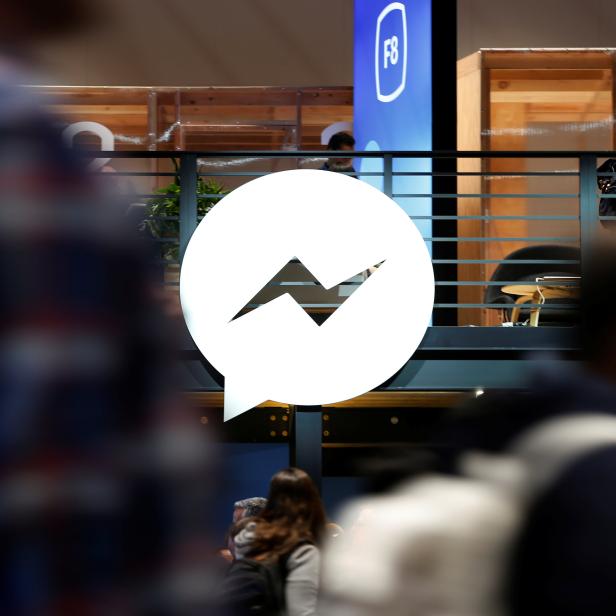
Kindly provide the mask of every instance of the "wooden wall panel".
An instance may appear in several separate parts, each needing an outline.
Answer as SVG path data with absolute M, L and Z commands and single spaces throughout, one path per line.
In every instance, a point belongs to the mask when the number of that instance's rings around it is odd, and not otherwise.
M 482 150 L 481 132 L 482 128 L 483 93 L 482 84 L 482 55 L 478 53 L 458 62 L 458 85 L 457 90 L 458 110 L 458 150 Z M 458 216 L 474 216 L 481 215 L 483 210 L 482 200 L 478 198 L 459 198 L 458 203 Z M 485 279 L 483 266 L 478 264 L 459 264 L 458 269 L 458 279 L 465 281 L 481 281 Z M 463 237 L 482 237 L 484 233 L 482 220 L 459 220 L 458 225 L 458 236 Z M 482 180 L 480 176 L 459 176 L 458 181 L 458 194 L 479 194 L 482 190 Z M 480 303 L 483 296 L 483 288 L 478 286 L 459 286 L 458 291 L 458 303 Z M 460 242 L 458 248 L 459 259 L 483 259 L 483 245 L 478 242 Z M 458 325 L 478 325 L 481 321 L 481 311 L 477 309 L 459 309 L 458 314 Z M 475 159 L 458 159 L 458 172 L 482 172 L 481 158 Z
M 610 149 L 614 147 L 614 70 L 616 51 L 576 50 L 485 50 L 459 61 L 459 148 L 472 149 L 478 144 L 483 150 L 577 150 Z M 486 159 L 484 170 L 492 174 L 482 182 L 467 178 L 460 178 L 459 191 L 489 194 L 577 193 L 577 178 L 537 177 L 506 177 L 503 173 L 556 170 L 576 171 L 576 161 L 562 159 L 540 160 L 539 159 Z M 527 220 L 492 220 L 484 223 L 460 222 L 460 234 L 473 230 L 483 237 L 497 239 L 474 247 L 461 244 L 460 257 L 467 258 L 502 259 L 518 248 L 539 243 L 527 240 L 509 241 L 505 238 L 566 237 L 576 239 L 579 235 L 579 223 Z M 577 215 L 578 199 L 509 197 L 459 200 L 459 214 L 478 213 L 495 216 L 518 215 Z M 497 311 L 485 310 L 479 321 L 484 325 L 498 324 Z M 481 302 L 478 292 L 461 288 L 458 297 Z M 497 264 L 487 264 L 480 274 L 488 281 Z M 460 278 L 473 267 L 460 265 Z M 469 324 L 478 316 L 474 314 L 471 318 L 461 319 L 462 323 Z M 460 163 L 460 168 L 471 165 L 469 161 Z
M 295 130 L 300 136 L 302 149 L 320 149 L 320 136 L 323 129 L 330 124 L 341 121 L 352 121 L 353 113 L 352 87 L 313 88 L 221 87 L 187 88 L 145 88 L 40 86 L 34 88 L 51 113 L 67 123 L 87 120 L 101 122 L 116 135 L 116 149 L 143 149 L 155 145 L 155 149 L 208 149 L 212 150 L 277 149 L 295 143 Z

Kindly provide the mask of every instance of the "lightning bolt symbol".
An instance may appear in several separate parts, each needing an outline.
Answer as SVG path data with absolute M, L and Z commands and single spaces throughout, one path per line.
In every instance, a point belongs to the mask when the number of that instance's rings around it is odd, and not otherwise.
M 292 259 L 276 273 L 264 287 L 254 295 L 234 317 L 231 321 L 238 319 L 255 309 L 272 301 L 285 294 L 289 294 L 306 312 L 318 325 L 323 324 L 357 289 L 364 282 L 355 280 L 360 276 L 369 275 L 385 261 L 382 261 L 367 270 L 362 271 L 334 286 L 341 286 L 348 287 L 345 294 L 341 296 L 336 294 L 330 289 L 326 289 L 302 262 L 297 259 Z M 327 304 L 322 301 L 306 305 L 306 290 L 315 288 L 326 293 L 330 291 L 332 302 Z M 300 263 L 300 270 L 293 275 L 301 281 L 292 282 L 279 280 L 286 267 Z M 285 278 L 289 279 L 289 273 L 284 273 Z

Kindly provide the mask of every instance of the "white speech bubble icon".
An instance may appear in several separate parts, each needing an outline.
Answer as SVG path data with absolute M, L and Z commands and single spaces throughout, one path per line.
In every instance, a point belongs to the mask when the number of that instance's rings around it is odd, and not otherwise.
M 202 220 L 188 244 L 181 269 L 180 297 L 187 326 L 199 350 L 225 378 L 224 416 L 226 421 L 268 400 L 297 405 L 317 405 L 345 401 L 372 390 L 397 372 L 417 349 L 429 324 L 434 298 L 434 278 L 430 257 L 423 238 L 406 213 L 391 199 L 372 186 L 342 174 L 313 170 L 293 170 L 270 174 L 254 180 L 229 193 Z M 288 262 L 296 257 L 327 290 L 377 264 L 381 264 L 320 327 L 284 288 L 276 298 L 237 318 L 238 313 Z

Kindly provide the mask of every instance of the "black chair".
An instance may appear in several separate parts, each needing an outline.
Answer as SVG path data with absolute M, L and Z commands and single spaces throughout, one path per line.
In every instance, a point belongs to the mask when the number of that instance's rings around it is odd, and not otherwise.
M 580 250 L 576 247 L 560 245 L 536 245 L 522 248 L 510 253 L 496 269 L 490 280 L 496 282 L 502 281 L 504 285 L 489 285 L 486 289 L 484 297 L 484 304 L 511 304 L 511 308 L 496 307 L 495 309 L 503 310 L 509 321 L 517 297 L 502 292 L 501 287 L 509 283 L 535 282 L 537 278 L 542 278 L 546 276 L 580 276 Z M 557 324 L 559 325 L 576 324 L 579 312 L 575 310 L 576 300 L 567 298 L 546 299 L 545 306 L 541 310 L 541 325 Z M 543 261 L 561 260 L 574 261 L 577 263 L 552 264 L 546 263 L 519 263 L 526 260 Z M 556 308 L 550 308 L 550 304 L 572 304 L 572 309 Z M 529 310 L 522 307 L 521 320 L 528 318 Z

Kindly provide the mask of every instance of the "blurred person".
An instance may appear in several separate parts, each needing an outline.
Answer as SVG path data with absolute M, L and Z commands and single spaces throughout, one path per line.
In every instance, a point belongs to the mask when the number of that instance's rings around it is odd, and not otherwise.
M 114 206 L 85 169 L 85 160 L 63 146 L 59 129 L 40 110 L 28 93 L 5 82 L 0 88 L 0 277 L 5 291 L 0 302 L 0 601 L 1 611 L 10 615 L 185 614 L 208 610 L 213 595 L 206 526 L 212 451 L 202 432 L 195 431 L 196 417 L 177 397 L 171 352 L 175 347 L 153 294 L 141 240 L 125 224 L 124 212 Z
M 332 151 L 353 151 L 355 146 L 355 140 L 353 136 L 345 132 L 334 133 L 330 139 L 327 146 L 327 150 Z M 353 164 L 352 158 L 330 157 L 323 166 L 322 170 L 337 172 L 356 173 Z
M 125 229 L 114 208 L 99 199 L 87 175 L 80 171 L 80 163 L 53 140 L 53 129 L 25 124 L 12 128 L 10 153 L 3 149 L 9 139 L 0 138 L 0 178 L 13 180 L 13 185 L 0 194 L 0 275 L 6 291 L 0 304 L 0 470 L 2 479 L 0 603 L 9 614 L 115 614 L 184 613 L 193 602 L 207 604 L 208 598 L 185 588 L 198 562 L 200 572 L 205 565 L 198 545 L 208 543 L 204 526 L 209 446 L 194 428 L 195 417 L 176 399 L 164 325 L 153 299 L 138 239 Z
M 98 171 L 101 175 L 101 190 L 108 190 L 111 198 L 120 198 L 125 203 L 129 204 L 127 215 L 136 218 L 138 221 L 137 227 L 144 224 L 146 203 L 140 202 L 137 198 L 137 191 L 132 179 L 123 175 L 119 175 L 117 169 L 109 164 L 104 164 Z
M 328 540 L 334 540 L 338 537 L 342 535 L 344 531 L 343 527 L 338 524 L 329 521 L 326 525 L 326 536 Z
M 249 498 L 243 499 L 234 503 L 233 522 L 237 522 L 241 519 L 248 517 L 255 517 L 260 516 L 267 504 L 267 499 L 263 497 L 253 497 Z
M 250 497 L 252 498 L 243 499 L 234 503 L 232 522 L 232 527 L 235 527 L 239 521 L 248 518 L 259 516 L 267 504 L 267 500 L 262 497 Z M 233 532 L 227 534 L 227 548 L 219 550 L 219 555 L 228 562 L 233 562 L 235 555 L 235 549 L 233 539 Z
M 581 362 L 576 366 L 566 362 L 546 363 L 523 391 L 487 392 L 455 412 L 439 441 L 446 455 L 423 474 L 400 485 L 390 494 L 362 499 L 346 509 L 341 522 L 351 530 L 324 551 L 323 581 L 327 604 L 324 613 L 349 615 L 404 614 L 474 616 L 557 616 L 608 615 L 616 611 L 616 502 L 612 496 L 616 473 L 616 323 L 607 310 L 616 280 L 616 245 L 596 246 L 586 265 L 582 286 Z
M 4 286 L 0 306 L 0 612 L 17 616 L 75 616 L 203 613 L 212 606 L 213 587 L 206 522 L 211 483 L 203 478 L 213 474 L 211 445 L 195 427 L 195 416 L 177 397 L 172 337 L 161 314 L 145 260 L 143 243 L 127 225 L 124 211 L 86 170 L 87 162 L 62 144 L 61 128 L 47 117 L 30 91 L 14 84 L 27 82 L 28 43 L 42 37 L 61 35 L 84 25 L 92 18 L 92 3 L 68 0 L 56 3 L 4 1 L 0 6 L 0 276 Z
M 227 576 L 225 592 L 234 614 L 262 613 L 267 615 L 310 616 L 316 613 L 319 584 L 320 560 L 319 546 L 325 533 L 325 515 L 322 503 L 315 485 L 304 471 L 294 468 L 290 468 L 278 472 L 271 480 L 266 507 L 256 519 L 245 518 L 239 522 L 234 531 L 234 538 L 236 561 Z

